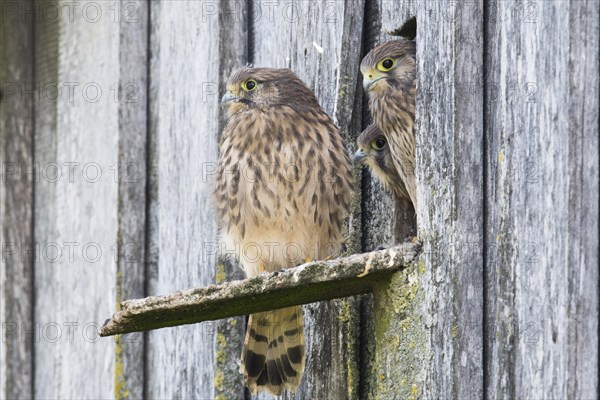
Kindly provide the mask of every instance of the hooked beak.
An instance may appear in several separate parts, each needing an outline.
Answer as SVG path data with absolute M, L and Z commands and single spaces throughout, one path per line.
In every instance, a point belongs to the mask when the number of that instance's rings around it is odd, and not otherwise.
M 368 92 L 373 85 L 377 82 L 384 78 L 383 76 L 379 76 L 365 75 L 364 79 L 363 80 L 363 87 L 365 92 Z
M 353 160 L 354 163 L 357 164 L 362 164 L 367 156 L 367 155 L 362 149 L 358 149 L 354 155 Z
M 221 100 L 221 105 L 224 105 L 232 101 L 235 101 L 239 99 L 240 98 L 233 93 L 234 92 L 228 91 L 223 95 L 223 96 Z

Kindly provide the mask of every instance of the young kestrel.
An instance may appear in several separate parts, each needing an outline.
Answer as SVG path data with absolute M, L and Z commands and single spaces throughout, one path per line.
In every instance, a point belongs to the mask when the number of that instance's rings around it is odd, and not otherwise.
M 354 162 L 360 164 L 367 165 L 374 175 L 386 189 L 396 195 L 398 198 L 410 201 L 410 197 L 393 161 L 389 144 L 384 134 L 375 124 L 371 124 L 361 133 L 357 139 L 358 149 L 354 156 Z
M 339 130 L 320 106 L 314 94 L 291 70 L 243 67 L 230 76 L 222 103 L 228 114 L 228 120 L 224 129 L 215 190 L 217 213 L 221 226 L 222 239 L 227 249 L 237 249 L 238 259 L 247 276 L 254 277 L 264 271 L 273 271 L 293 267 L 306 261 L 326 258 L 339 252 L 343 235 L 343 223 L 350 204 L 352 179 L 350 161 Z M 302 310 L 300 305 L 279 310 L 254 314 L 249 317 L 240 370 L 250 391 L 257 393 L 265 389 L 278 396 L 285 389 L 295 391 L 301 380 L 305 362 L 305 352 Z
M 391 155 L 397 170 L 406 187 L 415 209 L 417 209 L 416 186 L 414 167 L 414 154 L 415 140 L 413 128 L 415 115 L 416 72 L 415 49 L 415 42 L 408 40 L 402 39 L 384 43 L 371 50 L 363 59 L 361 65 L 361 72 L 363 76 L 363 86 L 369 97 L 369 106 L 375 122 L 384 133 L 390 147 Z

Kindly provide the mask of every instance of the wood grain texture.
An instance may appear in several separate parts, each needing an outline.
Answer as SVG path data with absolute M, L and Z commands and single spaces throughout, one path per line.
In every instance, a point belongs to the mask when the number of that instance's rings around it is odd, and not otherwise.
M 149 192 L 148 295 L 166 294 L 187 287 L 206 286 L 215 282 L 215 257 L 207 249 L 215 248 L 216 228 L 212 200 L 212 168 L 216 166 L 219 119 L 219 26 L 218 2 L 175 1 L 175 2 L 151 2 L 150 79 L 150 117 Z M 146 389 L 145 395 L 149 398 L 213 398 L 215 354 L 213 322 L 199 325 L 154 332 L 148 334 Z
M 569 44 L 570 48 L 569 65 L 571 70 L 569 80 L 569 120 L 572 124 L 569 128 L 569 187 L 569 217 L 568 229 L 570 241 L 568 253 L 569 311 L 571 318 L 568 331 L 567 396 L 575 398 L 600 397 L 600 354 L 598 348 L 600 344 L 599 330 L 600 298 L 599 268 L 600 216 L 600 145 L 598 133 L 600 126 L 600 3 L 588 1 L 569 4 L 569 27 L 581 26 L 581 29 L 570 29 Z M 581 60 L 593 60 L 590 62 L 581 62 Z
M 370 292 L 377 283 L 411 264 L 419 255 L 419 246 L 411 243 L 385 250 L 354 255 L 329 261 L 318 261 L 248 279 L 199 288 L 189 289 L 164 296 L 154 296 L 141 299 L 128 300 L 121 303 L 121 311 L 118 312 L 100 328 L 100 335 L 105 336 L 189 324 L 270 310 L 335 298 Z
M 118 185 L 118 226 L 117 249 L 116 301 L 117 305 L 124 299 L 141 297 L 145 295 L 146 180 L 147 121 L 148 47 L 148 2 L 137 0 L 119 4 L 120 13 L 114 27 L 119 30 L 119 129 L 118 162 L 116 169 Z M 115 362 L 115 397 L 121 399 L 139 399 L 144 397 L 144 338 L 141 333 L 116 337 Z
M 4 3 L 0 4 L 2 11 L 2 25 L 0 29 L 0 50 L 1 58 L 0 81 L 3 87 L 0 102 L 0 319 L 2 330 L 2 339 L 0 346 L 0 398 L 23 399 L 33 397 L 33 336 L 25 335 L 24 330 L 33 327 L 33 257 L 29 257 L 21 251 L 25 248 L 33 248 L 33 221 L 32 216 L 33 194 L 33 179 L 24 173 L 25 169 L 31 169 L 33 164 L 33 114 L 34 98 L 23 94 L 22 87 L 32 88 L 34 79 L 33 61 L 34 49 L 34 25 L 32 21 L 20 18 L 18 3 Z M 20 6 L 33 8 L 33 1 L 20 3 Z
M 421 266 L 416 265 L 379 284 L 371 299 L 367 297 L 363 303 L 362 345 L 361 374 L 361 398 L 411 398 L 417 396 L 424 379 L 422 372 L 427 358 L 427 333 L 424 327 L 424 310 L 419 306 L 424 297 L 422 288 L 418 284 L 421 274 Z M 400 202 L 384 192 L 369 173 L 366 180 L 368 190 L 364 191 L 363 206 L 364 219 L 363 234 L 365 249 L 399 241 L 416 233 L 415 211 L 410 201 Z M 415 12 L 409 2 L 383 1 L 368 1 L 366 5 L 366 14 L 363 55 L 367 53 L 375 46 L 386 41 L 397 39 L 390 33 L 402 26 Z M 365 105 L 365 120 L 371 120 L 370 110 Z
M 418 29 L 417 40 L 417 87 L 416 162 L 419 235 L 424 244 L 425 271 L 419 280 L 424 294 L 423 305 L 426 326 L 429 330 L 430 359 L 425 363 L 425 379 L 418 389 L 418 395 L 427 398 L 481 398 L 483 394 L 483 240 L 484 229 L 483 208 L 484 195 L 483 180 L 483 86 L 471 84 L 481 73 L 483 66 L 483 10 L 481 1 L 462 3 L 443 1 L 422 4 L 417 10 Z
M 91 5 L 90 13 L 70 20 L 65 16 L 52 20 L 41 15 L 36 21 L 36 79 L 40 86 L 35 112 L 35 146 L 34 155 L 38 171 L 34 188 L 35 252 L 35 398 L 105 398 L 114 396 L 115 345 L 113 341 L 100 340 L 95 331 L 103 314 L 116 308 L 116 263 L 114 255 L 118 226 L 118 186 L 110 169 L 118 160 L 119 112 L 110 87 L 119 81 L 119 32 L 112 18 L 101 18 L 91 22 L 100 15 L 110 16 L 110 3 L 80 2 L 79 7 Z
M 370 251 L 382 246 L 390 246 L 394 241 L 394 221 L 393 216 L 395 205 L 393 197 L 383 189 L 373 174 L 369 172 L 367 168 L 363 168 L 361 185 L 362 221 L 362 251 Z M 376 45 L 382 40 L 382 1 L 366 0 L 364 6 L 364 23 L 362 37 L 362 44 L 360 60 Z M 366 128 L 372 121 L 372 117 L 368 107 L 367 97 L 362 88 L 362 75 L 358 72 L 359 84 L 358 95 L 364 100 L 360 104 L 362 108 L 362 129 Z M 366 340 L 373 336 L 366 335 Z
M 594 1 L 562 2 L 536 2 L 509 4 L 498 3 L 486 9 L 488 24 L 486 46 L 487 97 L 486 120 L 487 181 L 486 253 L 488 297 L 486 317 L 487 339 L 487 394 L 489 398 L 527 397 L 564 398 L 598 398 L 598 175 L 599 3 Z
M 362 31 L 364 24 L 364 4 L 361 0 L 353 4 L 346 4 L 343 10 L 343 18 L 337 91 L 338 95 L 335 106 L 333 117 L 336 124 L 341 130 L 351 155 L 356 151 L 356 139 L 360 133 L 363 117 L 361 112 L 362 106 L 362 100 L 360 92 L 361 83 L 358 72 L 362 46 Z M 362 312 L 363 295 L 333 301 L 340 311 L 338 315 L 341 354 L 336 356 L 343 368 L 340 378 L 345 378 L 348 383 L 344 386 L 343 380 L 338 378 L 342 389 L 346 389 L 345 397 L 349 399 L 359 399 L 362 385 L 361 376 L 362 363 L 361 344 L 362 336 L 361 327 L 364 323 Z M 348 236 L 344 243 L 344 255 L 362 253 L 362 234 L 363 224 L 361 199 L 362 195 L 361 185 L 362 175 L 359 167 L 355 167 L 353 172 L 355 189 L 348 219 Z M 330 385 L 324 379 L 320 384 L 326 387 Z M 325 314 L 325 318 L 331 318 L 331 314 Z M 323 391 L 323 396 L 327 395 L 327 391 Z
M 357 86 L 358 68 L 360 61 L 360 34 L 363 24 L 364 1 L 345 3 L 341 2 L 269 1 L 252 1 L 253 29 L 251 33 L 252 53 L 250 57 L 255 66 L 290 67 L 314 91 L 321 105 L 340 127 L 346 139 L 357 136 L 358 127 L 352 120 L 350 105 L 354 103 L 354 94 Z M 357 299 L 346 299 L 308 305 L 304 307 L 307 361 L 303 381 L 295 394 L 284 398 L 317 398 L 340 399 L 358 398 L 358 342 L 359 308 Z M 356 226 L 357 221 L 350 219 L 350 226 Z M 264 394 L 261 399 L 273 398 Z M 350 239 L 350 243 L 356 243 L 356 239 Z M 349 131 L 353 125 L 354 132 Z
M 215 346 L 216 356 L 214 388 L 215 386 L 215 400 L 238 399 L 243 399 L 245 394 L 243 376 L 239 372 L 239 364 L 245 332 L 246 322 L 246 316 L 238 316 L 215 321 Z M 220 46 L 219 51 L 220 64 L 219 99 L 226 91 L 225 83 L 232 71 L 248 63 L 249 45 L 248 31 L 249 27 L 249 5 L 247 1 L 231 0 L 219 1 Z M 219 256 L 217 261 L 216 282 L 218 284 L 228 281 L 244 279 L 244 273 L 237 263 L 233 258 Z M 225 125 L 225 113 L 222 108 L 220 113 L 219 136 Z

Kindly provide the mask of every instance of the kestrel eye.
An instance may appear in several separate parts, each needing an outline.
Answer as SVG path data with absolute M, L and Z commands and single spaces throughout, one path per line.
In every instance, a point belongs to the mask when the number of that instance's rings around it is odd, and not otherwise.
M 386 72 L 392 69 L 395 63 L 393 59 L 389 58 L 386 58 L 379 62 L 377 66 L 380 71 Z
M 378 138 L 372 142 L 372 147 L 376 150 L 381 150 L 385 147 L 386 143 L 386 142 L 385 138 Z
M 242 87 L 245 91 L 249 91 L 248 92 L 253 90 L 256 88 L 257 84 L 255 80 L 249 79 L 242 84 Z

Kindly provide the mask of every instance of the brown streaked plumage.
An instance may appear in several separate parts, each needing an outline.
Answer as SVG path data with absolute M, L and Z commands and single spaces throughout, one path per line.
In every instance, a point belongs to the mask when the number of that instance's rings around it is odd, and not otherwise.
M 415 209 L 417 209 L 416 186 L 414 167 L 414 152 L 415 140 L 413 128 L 415 113 L 416 74 L 415 43 L 409 40 L 402 39 L 384 43 L 376 47 L 365 56 L 361 64 L 361 71 L 363 75 L 363 85 L 369 96 L 369 106 L 375 122 L 384 133 L 388 141 L 394 163 L 399 174 L 406 187 Z
M 374 175 L 381 183 L 385 189 L 391 192 L 401 199 L 405 199 L 410 201 L 410 197 L 393 161 L 389 145 L 384 134 L 375 124 L 370 124 L 359 136 L 357 140 L 358 149 L 355 154 L 354 159 L 355 163 L 367 165 Z
M 350 204 L 352 178 L 350 161 L 339 130 L 320 106 L 312 91 L 289 69 L 254 68 L 244 67 L 232 74 L 227 83 L 227 92 L 221 101 L 229 117 L 224 129 L 215 188 L 217 214 L 225 249 L 235 249 L 241 265 L 249 278 L 265 271 L 274 271 L 295 266 L 307 260 L 323 259 L 338 253 L 343 235 L 343 223 Z M 300 383 L 305 363 L 305 348 L 301 306 L 254 314 L 249 319 L 240 370 L 251 393 L 257 393 L 265 389 L 278 396 L 285 389 L 294 391 Z

